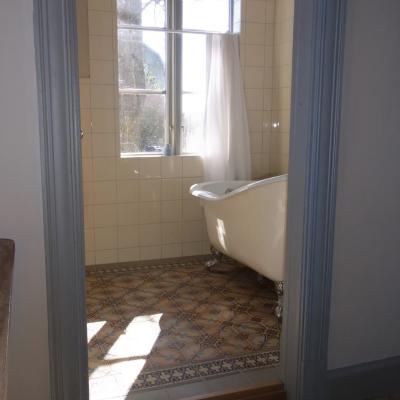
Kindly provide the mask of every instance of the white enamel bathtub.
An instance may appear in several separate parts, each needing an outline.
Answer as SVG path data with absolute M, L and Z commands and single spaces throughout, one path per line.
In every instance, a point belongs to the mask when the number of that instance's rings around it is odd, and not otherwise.
M 233 181 L 207 182 L 194 185 L 189 189 L 192 195 L 199 198 L 204 208 L 208 234 L 211 245 L 220 252 L 243 263 L 269 279 L 278 282 L 283 281 L 286 214 L 287 188 L 287 175 L 284 175 L 257 181 Z

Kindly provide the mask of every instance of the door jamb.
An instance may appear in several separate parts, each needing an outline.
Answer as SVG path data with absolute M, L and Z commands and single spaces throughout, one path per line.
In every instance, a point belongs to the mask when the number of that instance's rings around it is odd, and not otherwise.
M 289 400 L 317 400 L 328 397 L 326 383 L 329 328 L 330 297 L 331 287 L 338 157 L 338 150 L 344 41 L 344 30 L 347 0 L 296 0 L 295 8 L 293 72 L 288 197 L 286 300 L 286 315 L 283 333 L 286 337 L 284 353 L 284 380 Z
M 288 399 L 308 400 L 324 398 L 329 321 L 330 291 L 337 164 L 337 155 L 343 43 L 346 0 L 295 0 L 295 15 L 290 157 L 288 191 L 288 224 L 286 309 L 283 335 L 287 338 L 282 356 Z M 44 218 L 46 241 L 46 260 L 52 400 L 88 400 L 87 352 L 85 318 L 83 224 L 83 209 L 81 179 L 79 103 L 75 11 L 75 0 L 34 0 L 34 17 L 39 99 L 42 175 L 44 202 Z
M 88 390 L 87 346 L 85 301 L 85 285 L 83 219 L 83 208 L 81 178 L 81 158 L 79 100 L 75 0 L 34 0 L 33 6 L 34 31 L 37 77 L 43 200 L 44 215 L 45 250 L 50 371 L 50 391 L 52 399 L 63 400 L 85 400 L 89 399 Z

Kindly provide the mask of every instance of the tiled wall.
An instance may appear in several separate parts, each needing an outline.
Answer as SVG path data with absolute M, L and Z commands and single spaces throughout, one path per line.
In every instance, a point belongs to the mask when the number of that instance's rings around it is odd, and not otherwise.
M 86 265 L 201 254 L 209 250 L 202 212 L 198 202 L 187 193 L 192 184 L 202 181 L 202 167 L 201 158 L 192 156 L 172 157 L 152 157 L 120 158 L 117 119 L 116 50 L 113 1 L 89 1 L 90 79 L 80 79 L 81 103 L 81 122 L 85 133 L 82 142 Z
M 241 4 L 240 53 L 245 89 L 247 107 L 250 131 L 251 145 L 252 170 L 253 178 L 265 177 L 270 171 L 270 159 L 269 154 L 272 100 L 272 80 L 274 25 L 275 0 L 242 0 Z
M 86 265 L 201 254 L 208 252 L 209 248 L 203 215 L 198 202 L 188 194 L 189 185 L 202 181 L 202 166 L 200 157 L 190 156 L 120 158 L 119 154 L 117 72 L 117 60 L 115 16 L 115 0 L 89 0 L 89 39 L 90 79 L 81 79 L 81 122 L 85 133 L 82 143 L 83 181 L 84 193 Z M 283 105 L 282 100 L 290 88 L 280 77 L 287 71 L 288 59 L 280 55 L 288 46 L 287 36 L 279 40 L 279 51 L 277 51 L 276 33 L 279 25 L 289 21 L 278 3 L 288 3 L 294 0 L 242 0 L 240 17 L 236 20 L 236 28 L 241 30 L 241 59 L 250 127 L 253 177 L 261 177 L 273 172 L 283 172 L 285 156 L 287 164 L 287 143 L 276 138 L 288 138 L 288 125 L 280 125 L 279 134 L 272 131 L 272 121 L 288 115 L 287 100 Z M 274 55 L 279 61 L 274 62 Z
M 272 103 L 272 120 L 270 150 L 270 173 L 275 174 L 287 172 L 288 168 L 289 139 L 290 125 L 290 111 L 291 89 L 292 67 L 293 29 L 294 5 L 294 0 L 275 0 L 274 27 L 273 80 Z

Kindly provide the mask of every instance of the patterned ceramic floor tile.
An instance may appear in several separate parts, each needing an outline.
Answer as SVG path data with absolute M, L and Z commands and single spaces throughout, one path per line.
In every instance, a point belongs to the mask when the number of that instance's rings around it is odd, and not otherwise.
M 278 365 L 279 361 L 279 347 L 280 325 L 273 312 L 276 300 L 272 284 L 266 280 L 259 282 L 255 273 L 251 270 L 235 263 L 224 264 L 218 273 L 210 273 L 200 261 L 184 261 L 175 263 L 90 268 L 87 273 L 87 296 L 89 369 L 91 400 L 105 399 L 110 392 L 115 396 L 123 396 L 139 390 L 154 388 L 227 374 L 237 371 Z

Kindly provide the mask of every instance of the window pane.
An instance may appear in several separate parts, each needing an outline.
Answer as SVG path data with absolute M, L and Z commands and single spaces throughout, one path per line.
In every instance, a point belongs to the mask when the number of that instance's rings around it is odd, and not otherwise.
M 192 29 L 225 32 L 229 31 L 229 8 L 230 0 L 183 0 L 183 29 Z
M 183 153 L 197 153 L 201 147 L 201 143 L 203 128 L 206 87 L 206 36 L 197 34 L 185 34 L 181 36 L 183 41 L 182 80 L 182 86 L 183 90 L 182 99 L 182 134 L 181 147 Z
M 137 25 L 149 27 L 165 27 L 165 0 L 117 0 L 118 25 Z
M 159 32 L 141 31 L 129 29 L 118 29 L 118 55 L 119 77 L 119 88 L 148 89 L 165 90 L 165 33 Z
M 165 95 L 155 95 L 157 94 L 143 95 L 120 94 L 119 112 L 120 114 L 120 142 L 121 154 L 126 153 L 146 152 L 161 153 L 165 143 Z

